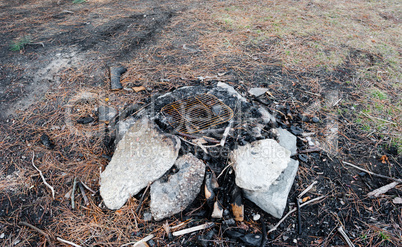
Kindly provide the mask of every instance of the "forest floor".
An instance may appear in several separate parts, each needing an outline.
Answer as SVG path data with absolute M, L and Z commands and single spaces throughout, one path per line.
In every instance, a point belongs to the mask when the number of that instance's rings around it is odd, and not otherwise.
M 344 163 L 351 163 L 371 172 L 398 179 L 402 178 L 402 68 L 402 6 L 399 0 L 369 1 L 365 0 L 341 1 L 301 0 L 297 1 L 213 0 L 209 1 L 169 0 L 118 1 L 102 0 L 76 1 L 24 0 L 14 1 L 0 0 L 0 246 L 63 246 L 59 238 L 84 246 L 119 246 L 155 234 L 149 246 L 239 246 L 234 239 L 226 235 L 219 221 L 210 229 L 169 239 L 162 222 L 145 221 L 143 215 L 149 208 L 147 197 L 139 213 L 134 211 L 140 200 L 134 196 L 121 210 L 113 211 L 102 206 L 99 190 L 99 172 L 104 169 L 113 150 L 106 144 L 105 124 L 97 122 L 86 125 L 76 124 L 77 119 L 93 114 L 98 105 L 110 105 L 121 111 L 133 104 L 146 104 L 153 95 L 167 92 L 183 86 L 200 85 L 208 86 L 219 80 L 218 75 L 227 75 L 226 82 L 244 95 L 252 87 L 267 87 L 277 105 L 289 107 L 293 112 L 320 119 L 318 123 L 303 123 L 303 131 L 315 134 L 325 151 L 303 155 L 295 182 L 289 196 L 289 207 L 300 192 L 315 181 L 316 185 L 309 193 L 310 198 L 325 197 L 319 201 L 303 208 L 301 213 L 302 233 L 297 232 L 297 214 L 293 213 L 274 231 L 267 236 L 266 246 L 346 246 L 346 242 L 337 230 L 341 225 L 356 246 L 402 246 L 402 184 L 377 197 L 369 197 L 367 193 L 394 181 L 365 173 Z M 253 220 L 253 215 L 259 213 L 268 229 L 279 222 L 250 202 L 246 202 L 245 222 L 237 223 L 232 229 L 261 234 L 263 223 Z M 171 227 L 182 223 L 182 229 L 209 221 L 192 215 L 196 208 L 189 208 L 186 214 L 171 217 L 166 221 Z M 111 91 L 108 68 L 113 65 L 121 65 L 129 69 L 122 77 L 123 86 L 129 90 Z M 94 190 L 95 194 L 87 193 L 89 201 L 86 205 L 81 194 L 76 194 L 74 210 L 68 195 L 76 178 Z M 207 235 L 208 231 L 215 231 L 207 243 L 200 241 L 198 237 Z M 55 147 L 43 146 L 44 133 L 49 137 Z M 38 169 L 55 191 L 54 199 L 49 188 L 43 182 Z M 130 88 L 144 86 L 146 90 L 135 92 Z

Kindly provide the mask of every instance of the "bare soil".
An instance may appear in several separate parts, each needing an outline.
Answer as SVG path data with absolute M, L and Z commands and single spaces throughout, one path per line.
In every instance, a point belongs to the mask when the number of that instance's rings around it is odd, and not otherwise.
M 265 246 L 347 246 L 337 229 L 341 225 L 356 246 L 402 246 L 402 207 L 393 200 L 402 197 L 401 184 L 377 198 L 368 197 L 367 193 L 393 181 L 367 174 L 346 165 L 342 161 L 352 163 L 372 172 L 395 178 L 402 178 L 401 133 L 401 51 L 400 34 L 401 14 L 399 1 L 355 1 L 348 3 L 333 1 L 224 1 L 118 1 L 96 0 L 75 4 L 71 1 L 1 0 L 0 5 L 0 237 L 0 246 L 63 246 L 57 237 L 85 246 L 119 246 L 155 234 L 149 246 L 243 246 L 242 242 L 227 235 L 225 225 L 218 220 L 213 228 L 193 234 L 170 238 L 162 226 L 164 222 L 144 221 L 144 214 L 149 208 L 147 195 L 140 211 L 136 212 L 141 196 L 132 198 L 121 210 L 113 211 L 104 208 L 99 193 L 99 172 L 104 169 L 114 151 L 108 125 L 96 121 L 85 126 L 76 122 L 81 117 L 92 116 L 96 120 L 95 108 L 100 105 L 110 105 L 122 112 L 131 104 L 146 105 L 152 96 L 168 92 L 182 86 L 197 85 L 209 86 L 218 81 L 224 81 L 246 96 L 250 87 L 269 87 L 270 96 L 262 99 L 287 127 L 297 126 L 309 133 L 322 145 L 324 151 L 307 153 L 299 156 L 300 168 L 289 196 L 287 213 L 293 206 L 297 195 L 314 181 L 318 184 L 306 195 L 311 198 L 326 197 L 301 209 L 302 233 L 298 233 L 297 213 L 292 213 L 276 230 L 267 235 Z M 231 226 L 231 230 L 250 233 L 262 233 L 279 222 L 246 200 L 245 221 Z M 205 216 L 205 199 L 200 196 L 186 211 L 167 220 L 170 227 L 183 223 L 184 228 L 212 221 Z M 110 91 L 108 67 L 114 65 L 124 65 L 128 70 L 122 77 L 124 90 Z M 89 204 L 85 203 L 81 193 L 76 193 L 74 210 L 67 193 L 72 189 L 74 177 L 96 191 L 87 193 Z M 32 164 L 36 165 L 56 191 L 54 199 Z M 320 119 L 318 123 L 300 120 L 299 114 Z M 308 144 L 299 138 L 299 151 L 308 148 Z M 215 232 L 208 241 L 200 241 L 210 230 Z M 147 89 L 136 93 L 130 88 L 142 85 Z M 44 145 L 43 134 L 51 139 L 52 145 Z M 253 221 L 254 214 L 261 214 L 263 221 Z M 22 221 L 38 228 L 27 227 Z

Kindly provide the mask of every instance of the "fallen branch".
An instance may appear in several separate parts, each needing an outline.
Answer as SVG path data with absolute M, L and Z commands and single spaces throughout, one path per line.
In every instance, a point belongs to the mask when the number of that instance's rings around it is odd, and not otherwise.
M 19 225 L 28 227 L 32 229 L 45 236 L 45 237 L 49 243 L 50 244 L 52 244 L 52 242 L 48 234 L 46 233 L 42 230 L 26 222 L 21 221 L 21 222 L 18 223 Z
M 355 245 L 353 243 L 344 231 L 342 226 L 341 226 L 336 230 L 338 230 L 347 243 L 349 247 L 355 247 Z
M 38 169 L 34 163 L 34 160 L 35 154 L 33 151 L 32 163 L 33 167 L 39 172 L 40 176 L 41 177 L 43 182 L 47 187 L 51 189 L 53 199 L 55 199 L 55 192 L 53 187 L 47 183 L 43 175 L 41 170 Z
M 389 190 L 393 188 L 400 183 L 396 182 L 393 182 L 389 184 L 388 184 L 370 192 L 367 194 L 369 197 L 373 197 L 372 196 L 376 197 L 380 196 L 380 195 L 385 193 Z
M 68 244 L 75 247 L 82 247 L 82 246 L 69 241 L 65 240 L 61 238 L 57 237 L 56 239 L 61 242 L 67 244 Z
M 206 223 L 201 225 L 189 228 L 174 232 L 173 233 L 172 235 L 175 236 L 179 236 L 194 232 L 195 231 L 197 231 L 207 229 L 215 225 L 215 223 Z
M 295 208 L 290 211 L 283 217 L 282 218 L 273 228 L 268 231 L 268 234 L 276 230 L 279 226 L 286 218 L 297 210 L 297 208 Z M 316 198 L 315 198 L 300 205 L 300 208 L 302 208 L 302 207 L 307 205 L 311 203 L 322 199 L 326 197 L 325 196 L 321 196 Z
M 343 161 L 342 160 L 343 164 L 345 164 L 351 166 L 357 169 L 365 172 L 374 176 L 380 177 L 382 178 L 389 179 L 395 181 L 399 183 L 402 183 L 402 180 L 400 179 L 398 179 L 394 178 L 379 174 L 372 172 L 362 168 L 350 163 Z

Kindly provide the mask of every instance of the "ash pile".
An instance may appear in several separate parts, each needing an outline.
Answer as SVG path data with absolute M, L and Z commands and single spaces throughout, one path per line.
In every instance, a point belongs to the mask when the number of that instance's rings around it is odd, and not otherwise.
M 203 197 L 205 217 L 209 219 L 244 221 L 244 199 L 249 200 L 266 212 L 277 218 L 281 218 L 286 208 L 287 198 L 295 178 L 299 163 L 292 157 L 297 154 L 296 137 L 303 130 L 294 126 L 290 128 L 278 120 L 273 115 L 258 97 L 266 93 L 266 89 L 255 88 L 249 91 L 250 96 L 257 100 L 248 100 L 227 84 L 219 82 L 212 87 L 184 87 L 155 98 L 147 107 L 142 108 L 135 106 L 130 109 L 128 116 L 120 116 L 119 121 L 115 123 L 116 147 L 112 159 L 101 174 L 101 182 L 100 193 L 107 208 L 115 210 L 123 206 L 128 199 L 149 188 L 150 198 L 150 214 L 154 220 L 159 221 L 184 211 L 197 198 Z

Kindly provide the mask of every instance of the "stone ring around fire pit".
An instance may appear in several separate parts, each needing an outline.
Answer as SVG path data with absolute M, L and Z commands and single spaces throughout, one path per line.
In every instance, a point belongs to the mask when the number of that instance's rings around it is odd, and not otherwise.
M 130 197 L 135 195 L 151 183 L 150 192 L 150 209 L 154 220 L 160 220 L 178 213 L 190 205 L 201 191 L 206 169 L 216 178 L 216 186 L 206 186 L 211 182 L 206 178 L 205 190 L 210 187 L 210 191 L 205 191 L 205 195 L 214 195 L 206 200 L 209 207 L 209 217 L 231 217 L 229 210 L 232 205 L 237 205 L 236 212 L 231 212 L 237 220 L 242 220 L 242 212 L 238 212 L 239 193 L 231 193 L 237 191 L 265 211 L 275 217 L 280 218 L 285 210 L 288 195 L 294 180 L 298 167 L 298 161 L 289 158 L 296 153 L 296 137 L 284 129 L 276 128 L 276 121 L 266 108 L 250 102 L 229 85 L 220 82 L 214 87 L 184 87 L 158 97 L 152 101 L 150 105 L 135 115 L 119 121 L 115 126 L 116 136 L 116 147 L 113 157 L 101 175 L 100 193 L 106 206 L 110 209 L 120 209 Z M 188 121 L 180 112 L 172 113 L 173 106 L 184 107 L 178 103 L 189 102 L 197 98 L 206 103 L 202 111 L 197 108 L 196 112 L 201 115 L 190 120 L 202 121 L 209 120 L 193 129 L 183 128 L 181 123 Z M 217 179 L 215 174 L 222 174 Z M 211 118 L 216 114 L 219 118 Z

